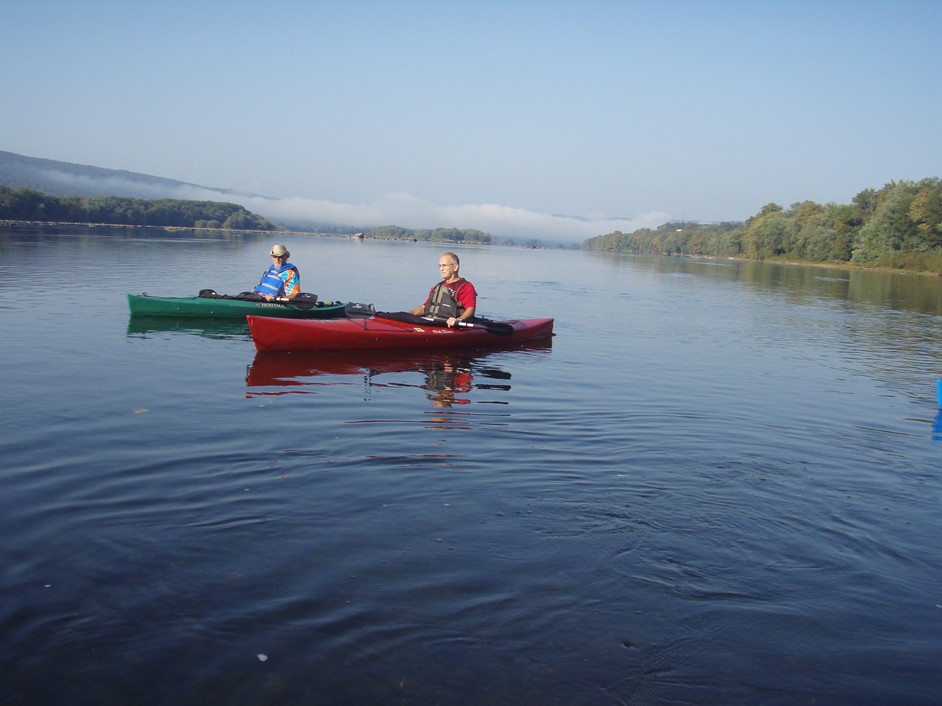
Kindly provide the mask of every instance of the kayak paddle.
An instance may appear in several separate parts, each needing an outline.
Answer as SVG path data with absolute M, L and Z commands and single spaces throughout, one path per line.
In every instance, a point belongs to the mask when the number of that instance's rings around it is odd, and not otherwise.
M 459 321 L 457 326 L 461 328 L 482 329 L 495 335 L 510 336 L 514 333 L 513 327 L 509 324 L 482 319 L 476 319 L 472 321 Z M 443 326 L 447 325 L 447 319 L 427 316 L 418 316 L 405 312 L 375 312 L 376 317 L 409 323 L 426 324 L 431 323 Z

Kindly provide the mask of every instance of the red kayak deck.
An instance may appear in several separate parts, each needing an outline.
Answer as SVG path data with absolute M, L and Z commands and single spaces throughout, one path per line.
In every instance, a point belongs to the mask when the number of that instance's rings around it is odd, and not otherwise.
M 554 318 L 502 321 L 514 328 L 511 336 L 497 335 L 482 329 L 451 329 L 444 326 L 415 324 L 376 317 L 372 318 L 300 320 L 263 317 L 248 315 L 247 319 L 250 332 L 258 351 L 297 350 L 342 350 L 428 348 L 471 348 L 495 346 L 506 346 L 515 342 L 531 341 L 552 336 Z

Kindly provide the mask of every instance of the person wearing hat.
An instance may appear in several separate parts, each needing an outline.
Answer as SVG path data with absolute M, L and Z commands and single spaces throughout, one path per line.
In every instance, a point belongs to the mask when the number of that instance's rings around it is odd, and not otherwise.
M 298 268 L 293 264 L 288 262 L 290 254 L 284 244 L 276 244 L 271 249 L 270 253 L 273 263 L 263 275 L 259 283 L 253 291 L 260 296 L 269 301 L 275 298 L 293 298 L 300 293 L 300 276 Z

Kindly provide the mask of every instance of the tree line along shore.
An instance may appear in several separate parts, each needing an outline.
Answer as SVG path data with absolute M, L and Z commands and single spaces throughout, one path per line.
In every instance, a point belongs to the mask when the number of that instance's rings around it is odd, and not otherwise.
M 247 232 L 270 232 L 369 237 L 375 239 L 417 240 L 492 245 L 492 235 L 478 230 L 453 228 L 411 229 L 390 225 L 370 229 L 336 226 L 318 226 L 315 230 L 286 226 L 278 226 L 234 203 L 175 199 L 152 200 L 126 197 L 55 196 L 24 187 L 14 189 L 0 185 L 0 222 L 73 224 L 91 226 L 136 227 L 156 227 L 168 229 L 202 229 Z
M 848 204 L 801 202 L 786 208 L 771 202 L 744 222 L 701 223 L 673 222 L 628 233 L 617 231 L 587 239 L 580 244 L 583 250 L 659 255 L 681 255 L 868 267 L 942 274 L 942 179 L 929 178 L 918 181 L 889 182 L 880 189 L 864 189 Z M 310 233 L 302 229 L 280 227 L 234 203 L 169 199 L 152 200 L 123 197 L 52 196 L 33 189 L 0 187 L 0 221 L 49 222 L 103 225 Z M 489 245 L 495 242 L 490 234 L 474 229 L 443 228 L 416 230 L 391 225 L 370 229 L 332 227 L 325 234 L 366 236 L 375 239 L 415 240 Z M 524 247 L 544 247 L 540 240 L 527 240 Z M 519 244 L 507 238 L 501 244 Z
M 917 181 L 890 182 L 878 190 L 866 189 L 855 196 L 851 204 L 820 204 L 810 201 L 795 203 L 787 209 L 771 202 L 746 221 L 711 224 L 671 222 L 654 229 L 643 228 L 628 234 L 617 231 L 586 240 L 582 246 L 585 250 L 667 255 L 682 255 L 856 266 L 942 274 L 942 181 L 936 177 Z
M 151 226 L 177 228 L 204 228 L 230 230 L 249 230 L 268 231 L 275 230 L 275 226 L 263 218 L 234 203 L 169 199 L 152 200 L 123 197 L 54 196 L 26 188 L 13 189 L 0 185 L 0 220 L 130 226 Z

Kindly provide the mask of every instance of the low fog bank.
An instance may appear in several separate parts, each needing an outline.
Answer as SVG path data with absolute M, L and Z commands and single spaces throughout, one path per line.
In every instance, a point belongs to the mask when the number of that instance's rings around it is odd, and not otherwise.
M 330 226 L 360 230 L 390 225 L 421 230 L 440 228 L 476 229 L 490 234 L 496 239 L 533 240 L 563 243 L 575 243 L 617 230 L 628 233 L 641 228 L 655 228 L 671 219 L 668 213 L 654 212 L 634 217 L 588 217 L 548 214 L 497 204 L 475 204 L 441 205 L 428 202 L 408 193 L 391 193 L 374 200 L 352 203 L 342 203 L 310 198 L 274 198 L 127 172 L 59 163 L 42 164 L 38 169 L 36 163 L 50 161 L 21 158 L 32 162 L 28 165 L 30 177 L 19 185 L 32 186 L 28 182 L 35 181 L 38 188 L 57 195 L 120 196 L 148 199 L 179 199 L 234 202 L 276 224 L 296 228 Z
M 631 232 L 644 227 L 655 228 L 669 220 L 669 214 L 655 212 L 632 218 L 584 218 L 572 216 L 544 214 L 498 204 L 439 205 L 427 202 L 407 193 L 391 193 L 373 201 L 346 203 L 304 198 L 274 198 L 229 194 L 225 197 L 275 223 L 306 224 L 325 224 L 354 227 L 358 229 L 392 225 L 413 229 L 455 228 L 480 230 L 497 238 L 530 239 L 559 242 L 577 242 L 614 231 Z M 190 198 L 211 199 L 210 192 L 202 190 L 190 191 Z

